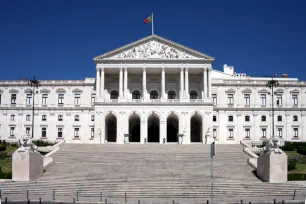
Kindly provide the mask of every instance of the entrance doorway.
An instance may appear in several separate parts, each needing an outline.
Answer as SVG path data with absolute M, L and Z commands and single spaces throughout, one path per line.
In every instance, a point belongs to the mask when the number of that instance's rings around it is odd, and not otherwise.
M 129 141 L 132 142 L 140 142 L 140 117 L 138 115 L 134 114 L 131 117 L 130 115 L 129 122 L 129 137 L 130 135 Z
M 167 142 L 177 142 L 178 140 L 177 136 L 179 128 L 179 120 L 177 116 L 173 114 L 171 115 L 167 118 Z
M 113 115 L 111 114 L 107 116 L 105 120 L 106 127 L 105 128 L 105 140 L 108 142 L 116 142 L 117 136 L 117 118 Z
M 190 123 L 190 128 L 191 126 L 190 130 L 191 142 L 202 142 L 202 119 L 200 115 L 195 115 L 191 118 Z
M 159 144 L 160 140 L 159 142 L 160 128 L 160 123 L 159 119 L 157 115 L 152 114 L 148 119 L 148 142 L 158 142 Z

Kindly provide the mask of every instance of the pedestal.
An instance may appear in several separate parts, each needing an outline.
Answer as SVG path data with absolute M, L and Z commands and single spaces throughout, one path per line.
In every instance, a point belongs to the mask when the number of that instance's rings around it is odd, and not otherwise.
M 287 166 L 288 162 L 287 160 L 287 156 L 285 153 L 277 154 L 273 152 L 272 152 L 265 154 L 258 157 L 257 162 L 257 175 L 264 181 L 274 183 L 282 183 L 287 181 L 287 172 L 288 174 Z
M 15 151 L 13 155 L 12 162 L 12 177 L 13 181 L 33 181 L 39 178 L 43 173 L 43 158 L 40 153 L 36 152 L 30 151 L 21 152 Z

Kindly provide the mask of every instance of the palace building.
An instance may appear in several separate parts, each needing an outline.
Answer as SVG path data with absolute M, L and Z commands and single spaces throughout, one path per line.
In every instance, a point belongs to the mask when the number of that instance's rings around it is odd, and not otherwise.
M 112 143 L 123 144 L 128 134 L 130 143 L 178 143 L 178 134 L 183 136 L 183 144 L 198 143 L 205 143 L 205 135 L 210 134 L 219 144 L 236 144 L 242 140 L 259 141 L 269 137 L 273 134 L 271 89 L 265 85 L 271 78 L 249 76 L 235 73 L 233 66 L 224 65 L 223 72 L 213 69 L 214 58 L 156 35 L 151 35 L 137 41 L 94 58 L 96 66 L 96 78 L 85 78 L 85 80 L 40 80 L 40 86 L 35 90 L 34 139 L 64 140 L 68 143 Z M 290 78 L 285 74 L 275 79 L 280 83 L 274 91 L 274 107 L 275 135 L 283 138 L 288 141 L 306 141 L 306 87 L 305 82 L 300 81 L 296 78 Z M 33 88 L 29 86 L 27 81 L 20 80 L 16 81 L 0 81 L 0 140 L 17 140 L 23 135 L 32 135 L 32 122 Z

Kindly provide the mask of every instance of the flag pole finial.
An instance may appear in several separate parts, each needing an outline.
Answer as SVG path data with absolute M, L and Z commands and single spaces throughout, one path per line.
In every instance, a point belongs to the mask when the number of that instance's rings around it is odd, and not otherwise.
M 154 22 L 153 11 L 152 14 L 152 35 L 154 35 Z

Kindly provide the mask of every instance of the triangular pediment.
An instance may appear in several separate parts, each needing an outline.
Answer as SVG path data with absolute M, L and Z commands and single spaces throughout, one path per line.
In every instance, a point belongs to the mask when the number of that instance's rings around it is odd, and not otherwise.
M 117 49 L 94 58 L 95 61 L 106 60 L 122 60 L 126 59 L 135 60 L 148 60 L 152 59 L 169 60 L 181 60 L 196 59 L 213 61 L 214 58 L 181 45 L 161 37 L 156 35 L 152 35 Z

